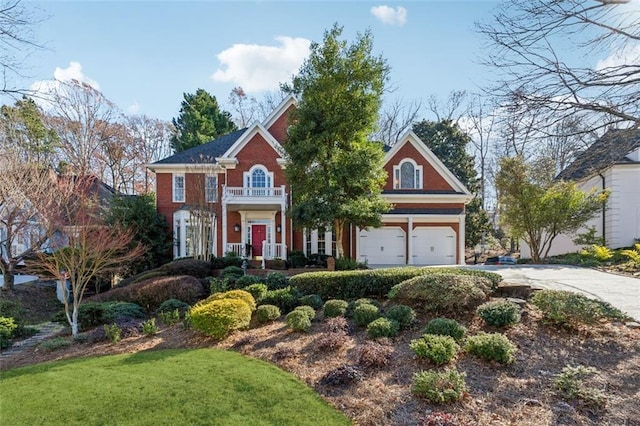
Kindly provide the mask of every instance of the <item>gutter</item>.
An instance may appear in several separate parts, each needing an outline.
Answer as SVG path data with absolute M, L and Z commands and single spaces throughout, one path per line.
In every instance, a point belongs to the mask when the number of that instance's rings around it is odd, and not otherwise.
M 606 227 L 606 201 L 603 201 L 602 206 L 602 235 L 603 245 L 606 246 L 606 231 L 605 233 Z M 597 174 L 600 176 L 602 183 L 602 191 L 606 191 L 606 180 L 604 175 L 601 172 Z

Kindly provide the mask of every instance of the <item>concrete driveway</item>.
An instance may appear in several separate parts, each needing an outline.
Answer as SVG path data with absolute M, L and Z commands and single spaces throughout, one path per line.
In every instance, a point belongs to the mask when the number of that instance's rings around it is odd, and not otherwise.
M 522 265 L 506 266 L 484 265 L 474 265 L 469 267 L 500 273 L 506 282 L 529 285 L 538 288 L 558 290 L 568 290 L 578 292 L 592 298 L 603 300 L 620 309 L 636 320 L 640 322 L 640 279 L 602 272 L 592 269 L 561 265 Z

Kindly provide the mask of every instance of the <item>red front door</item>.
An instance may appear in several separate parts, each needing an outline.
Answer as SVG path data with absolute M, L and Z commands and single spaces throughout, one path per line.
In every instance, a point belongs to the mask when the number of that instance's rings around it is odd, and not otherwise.
M 266 225 L 255 225 L 255 224 L 251 226 L 251 236 L 252 254 L 254 257 L 263 255 L 262 248 L 262 244 L 265 239 L 266 241 Z

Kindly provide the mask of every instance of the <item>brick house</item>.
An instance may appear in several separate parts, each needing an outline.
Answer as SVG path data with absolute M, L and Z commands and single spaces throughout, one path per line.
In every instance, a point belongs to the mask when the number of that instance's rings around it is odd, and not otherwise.
M 282 144 L 286 143 L 287 116 L 295 104 L 294 97 L 288 97 L 264 121 L 148 165 L 156 175 L 157 209 L 170 225 L 174 238 L 174 258 L 211 253 L 219 257 L 231 251 L 256 259 L 287 258 L 287 253 L 293 250 L 303 251 L 307 255 L 318 253 L 336 256 L 334 233 L 295 229 L 286 212 L 291 204 L 291 193 L 283 172 L 285 166 Z M 392 147 L 386 149 L 385 167 L 389 178 L 382 194 L 395 207 L 382 217 L 382 228 L 360 229 L 351 225 L 345 231 L 343 245 L 346 256 L 373 264 L 464 264 L 465 205 L 473 197 L 465 187 L 419 139 L 413 132 L 408 132 Z

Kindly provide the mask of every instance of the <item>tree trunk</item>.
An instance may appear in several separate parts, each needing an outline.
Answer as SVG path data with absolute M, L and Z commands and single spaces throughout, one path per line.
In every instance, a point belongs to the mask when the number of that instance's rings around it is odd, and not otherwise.
M 8 269 L 4 271 L 3 272 L 3 276 L 4 282 L 2 288 L 3 291 L 13 291 L 14 287 L 15 275 L 14 275 L 12 270 Z
M 74 302 L 73 310 L 72 315 L 71 327 L 72 333 L 72 337 L 76 337 L 78 334 L 78 308 L 76 303 Z
M 335 233 L 336 239 L 336 258 L 342 258 L 344 255 L 344 251 L 342 243 L 344 224 L 342 220 L 335 219 L 334 222 L 334 228 L 333 232 Z

